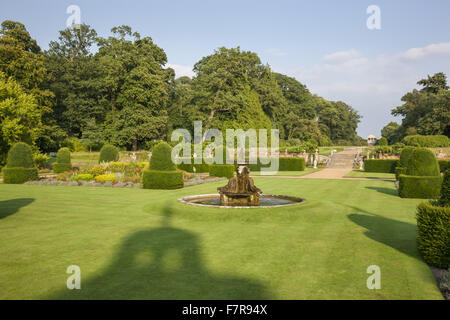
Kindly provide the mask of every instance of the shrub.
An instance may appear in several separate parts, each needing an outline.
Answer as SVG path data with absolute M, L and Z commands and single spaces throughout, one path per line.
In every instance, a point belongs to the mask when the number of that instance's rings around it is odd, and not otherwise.
M 94 176 L 91 174 L 80 174 L 76 176 L 73 179 L 73 180 L 78 181 L 90 181 L 94 180 Z
M 95 179 L 97 182 L 104 183 L 108 181 L 112 181 L 111 182 L 115 181 L 115 175 L 113 174 L 105 174 L 103 175 L 99 175 L 95 177 Z
M 14 167 L 33 168 L 34 164 L 31 147 L 28 144 L 21 142 L 14 144 L 11 148 L 8 153 L 7 162 L 7 167 Z
M 191 158 L 190 161 L 191 163 L 186 164 L 184 163 L 178 164 L 177 167 L 178 168 L 181 170 L 186 171 L 191 173 L 195 172 L 193 170 L 194 166 L 196 170 L 196 173 L 205 173 L 209 172 L 209 165 L 203 162 L 202 164 L 194 164 L 194 158 Z
M 444 172 L 448 169 L 450 168 L 450 160 L 442 159 L 438 159 L 439 166 L 440 170 L 440 172 Z
M 150 161 L 150 170 L 172 171 L 176 171 L 176 165 L 172 162 L 171 157 L 172 147 L 171 149 L 170 145 L 164 142 L 161 142 L 153 148 L 152 155 Z
M 405 198 L 414 198 L 431 199 L 435 199 L 439 197 L 442 180 L 442 176 L 413 176 L 400 174 L 399 177 L 399 193 L 400 197 Z
M 119 153 L 118 149 L 114 146 L 109 144 L 105 144 L 100 150 L 99 163 L 104 162 L 118 161 L 119 157 Z
M 447 136 L 443 135 L 409 135 L 404 138 L 403 141 L 406 145 L 410 146 L 423 147 L 449 147 L 450 145 L 450 140 Z
M 65 147 L 67 147 L 70 151 L 74 152 L 87 151 L 87 147 L 83 144 L 81 140 L 74 137 L 70 137 L 72 138 L 67 138 L 63 141 L 62 145 Z
M 279 157 L 279 171 L 304 171 L 306 167 L 305 160 L 304 158 L 297 158 Z
M 183 176 L 183 172 L 175 170 L 171 171 L 153 170 L 145 170 L 143 173 L 142 180 L 143 188 L 148 189 L 175 189 L 182 188 L 184 185 Z
M 33 160 L 35 165 L 38 169 L 42 169 L 50 167 L 49 160 L 50 159 L 46 154 L 36 153 L 34 154 L 33 155 Z
M 406 174 L 413 176 L 439 176 L 440 172 L 438 163 L 434 154 L 431 150 L 424 148 L 417 148 L 413 150 L 413 151 L 409 159 L 408 163 L 406 167 Z
M 210 176 L 219 177 L 223 177 L 230 178 L 234 176 L 235 169 L 235 165 L 231 164 L 214 164 L 209 166 L 209 174 Z
M 364 162 L 364 171 L 369 172 L 391 173 L 395 173 L 395 169 L 398 164 L 399 161 L 395 159 L 389 159 L 381 160 L 373 159 L 375 160 L 367 159 Z
M 23 183 L 27 181 L 38 180 L 38 172 L 37 168 L 31 168 L 15 167 L 11 168 L 5 167 L 2 170 L 3 178 L 3 182 L 6 184 L 18 184 Z
M 450 169 L 447 169 L 444 175 L 443 181 L 442 183 L 439 201 L 439 205 L 444 206 L 450 206 Z
M 388 146 L 388 142 L 386 138 L 384 137 L 380 138 L 378 141 L 378 145 L 381 146 Z
M 403 148 L 400 155 L 400 158 L 398 166 L 405 168 L 407 167 L 409 160 L 412 155 L 412 154 L 415 149 L 415 147 L 408 146 L 408 147 Z
M 34 162 L 32 153 L 31 149 L 29 145 L 25 143 L 19 142 L 12 146 L 8 153 L 7 162 L 6 166 L 2 170 L 4 183 L 11 184 L 16 184 L 38 179 L 38 171 L 36 167 L 34 167 Z
M 61 173 L 67 171 L 72 170 L 70 151 L 68 148 L 65 147 L 58 150 L 56 158 L 56 162 L 54 163 L 53 170 L 56 173 Z
M 418 237 L 417 241 L 418 249 L 424 259 L 429 264 L 441 268 L 448 268 L 450 265 L 450 207 L 442 207 L 427 203 L 421 203 L 418 207 L 416 216 L 418 229 Z

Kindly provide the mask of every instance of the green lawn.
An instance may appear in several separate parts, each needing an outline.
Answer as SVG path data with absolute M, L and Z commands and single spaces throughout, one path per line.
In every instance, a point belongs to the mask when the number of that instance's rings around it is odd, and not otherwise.
M 273 175 L 282 176 L 301 176 L 315 172 L 320 170 L 321 169 L 307 168 L 303 171 L 278 171 Z M 261 172 L 255 171 L 256 172 L 251 172 L 251 175 L 254 176 L 260 176 L 261 174 Z
M 265 193 L 294 195 L 306 198 L 308 202 L 299 206 L 271 209 L 222 209 L 193 207 L 176 202 L 183 195 L 215 193 L 218 186 L 224 185 L 224 181 L 190 187 L 174 191 L 85 187 L 61 187 L 0 184 L 0 299 L 69 299 L 73 298 L 124 299 L 140 298 L 211 299 L 442 299 L 431 272 L 416 251 L 415 207 L 420 200 L 398 198 L 392 181 L 365 181 L 290 179 L 255 177 L 255 182 Z M 366 288 L 367 268 L 370 264 L 381 267 L 381 290 L 370 290 Z M 81 290 L 67 290 L 68 265 L 78 265 L 81 269 Z
M 359 170 L 352 170 L 352 171 L 345 175 L 345 177 L 352 178 L 384 178 L 395 179 L 395 174 L 387 173 L 367 172 Z

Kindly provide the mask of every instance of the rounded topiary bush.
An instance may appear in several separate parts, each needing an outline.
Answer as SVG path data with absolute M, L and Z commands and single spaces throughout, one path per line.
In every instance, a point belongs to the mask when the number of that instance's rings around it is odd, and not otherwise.
M 169 144 L 165 143 L 166 142 L 161 142 L 153 148 L 152 155 L 150 161 L 150 169 L 153 170 L 172 171 L 176 170 L 176 165 L 172 162 L 171 157 L 172 149 Z
M 63 172 L 72 170 L 71 157 L 69 148 L 64 147 L 58 150 L 56 158 L 56 161 L 53 166 L 53 171 L 56 173 L 61 173 Z
M 183 172 L 180 170 L 176 170 L 176 167 L 171 158 L 172 148 L 167 143 L 163 142 L 155 146 L 153 149 L 148 169 L 144 170 L 142 177 L 143 188 L 148 189 L 175 189 L 184 187 Z
M 424 202 L 418 205 L 416 218 L 418 230 L 417 247 L 426 262 L 431 265 L 441 268 L 448 268 L 450 265 L 450 207 L 443 207 Z
M 21 142 L 14 144 L 11 148 L 8 153 L 7 164 L 8 167 L 19 167 L 30 168 L 34 167 L 33 157 L 31 148 L 28 144 Z
M 410 158 L 413 152 L 416 148 L 414 147 L 408 146 L 404 148 L 403 148 L 400 155 L 400 158 L 398 166 L 404 168 L 406 168 L 408 164 Z
M 440 206 L 450 206 L 450 169 L 447 169 L 445 172 L 440 194 L 439 203 Z
M 119 150 L 114 146 L 109 144 L 105 144 L 100 150 L 99 163 L 104 162 L 118 161 L 119 159 Z
M 406 169 L 406 175 L 415 176 L 439 176 L 440 172 L 439 165 L 436 158 L 434 154 L 431 150 L 424 148 L 416 148 L 412 153 L 408 161 Z
M 32 151 L 29 145 L 25 143 L 19 142 L 12 146 L 8 153 L 7 164 L 2 170 L 3 178 L 4 183 L 13 184 L 21 183 L 32 180 L 38 180 L 38 169 L 34 165 Z

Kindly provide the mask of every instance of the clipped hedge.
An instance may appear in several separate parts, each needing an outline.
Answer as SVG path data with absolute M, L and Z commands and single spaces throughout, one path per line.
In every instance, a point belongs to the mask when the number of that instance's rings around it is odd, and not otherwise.
M 408 146 L 404 148 L 403 148 L 400 155 L 400 158 L 398 166 L 401 167 L 406 168 L 415 148 L 415 147 Z
M 291 157 L 293 158 L 287 157 L 279 157 L 279 171 L 304 171 L 306 167 L 305 160 L 304 158 L 297 158 Z
M 404 144 L 409 146 L 424 147 L 432 147 L 430 148 L 439 147 L 449 147 L 450 145 L 450 140 L 447 136 L 443 135 L 409 135 L 411 136 L 406 136 L 403 140 Z
M 424 259 L 429 264 L 441 268 L 450 268 L 450 207 L 442 207 L 425 202 L 418 205 L 416 217 L 417 218 L 418 234 L 417 243 L 418 249 Z
M 56 158 L 56 162 L 54 163 L 53 168 L 54 173 L 61 173 L 63 172 L 72 170 L 71 157 L 69 148 L 62 148 L 58 150 Z
M 406 168 L 404 167 L 397 166 L 395 169 L 395 176 L 396 180 L 398 180 L 400 175 L 406 173 Z
M 36 168 L 31 168 L 15 167 L 11 168 L 5 167 L 2 170 L 3 178 L 3 182 L 7 184 L 18 184 L 23 183 L 27 181 L 38 180 L 38 169 Z
M 38 169 L 34 165 L 33 157 L 32 153 L 31 148 L 28 144 L 22 142 L 18 142 L 12 146 L 8 153 L 7 162 L 6 166 L 2 170 L 3 182 L 7 184 L 17 184 L 32 180 L 38 180 Z
M 118 161 L 119 159 L 119 150 L 114 146 L 109 144 L 105 144 L 100 150 L 99 163 L 104 162 Z
M 450 160 L 444 159 L 438 159 L 439 169 L 440 167 L 440 172 L 445 172 L 446 170 L 450 168 Z
M 278 171 L 304 171 L 306 167 L 305 159 L 300 157 L 279 157 L 279 166 Z M 265 164 L 261 163 L 260 158 L 258 158 L 258 162 L 255 164 L 249 164 L 247 165 L 251 171 L 261 171 L 261 168 L 266 168 L 270 167 L 270 162 L 269 164 Z
M 209 174 L 210 176 L 219 177 L 223 177 L 230 178 L 234 176 L 236 166 L 232 164 L 213 164 L 209 166 Z
M 438 202 L 440 206 L 450 206 L 450 169 L 449 169 L 445 172 L 441 188 L 440 197 Z
M 145 170 L 143 173 L 142 180 L 143 188 L 148 189 L 176 189 L 184 187 L 183 175 L 183 171 L 172 171 L 150 170 Z
M 399 177 L 399 196 L 403 198 L 412 198 L 431 199 L 435 199 L 439 197 L 442 181 L 442 176 L 413 176 L 401 174 Z
M 8 153 L 7 160 L 7 167 L 15 167 L 34 168 L 34 163 L 33 156 L 31 148 L 28 144 L 22 142 L 18 142 L 12 146 Z
M 407 165 L 405 174 L 412 176 L 439 176 L 440 174 L 439 165 L 435 156 L 433 152 L 426 148 L 417 148 L 413 150 L 413 151 L 410 157 Z
M 365 160 L 364 161 L 364 171 L 369 172 L 390 173 L 395 173 L 395 169 L 398 165 L 399 161 L 395 159 L 379 159 L 381 160 L 373 159 L 367 159 Z
M 183 163 L 177 165 L 177 168 L 188 172 L 193 173 L 194 171 L 194 166 L 196 170 L 196 173 L 208 173 L 209 171 L 209 165 L 203 162 L 202 164 L 194 164 L 194 159 L 193 156 L 190 160 L 190 163 L 187 164 Z
M 150 161 L 150 170 L 172 171 L 176 170 L 176 165 L 172 162 L 171 157 L 172 148 L 166 142 L 162 142 L 158 144 L 153 148 L 152 155 Z
M 166 142 L 161 142 L 153 148 L 152 155 L 149 165 L 149 169 L 143 170 L 142 180 L 143 188 L 148 189 L 176 189 L 184 187 L 183 172 L 181 171 L 177 171 L 175 165 L 171 159 L 172 148 Z

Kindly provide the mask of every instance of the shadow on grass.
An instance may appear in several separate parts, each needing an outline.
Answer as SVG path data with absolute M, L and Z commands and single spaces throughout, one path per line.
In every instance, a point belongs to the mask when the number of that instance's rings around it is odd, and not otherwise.
M 173 227 L 170 222 L 173 211 L 167 206 L 163 213 L 161 225 L 158 227 L 137 232 L 125 239 L 117 255 L 106 269 L 102 271 L 101 275 L 85 281 L 81 279 L 81 290 L 69 290 L 65 288 L 58 293 L 49 299 L 267 299 L 271 297 L 263 285 L 253 280 L 232 276 L 214 274 L 205 268 L 198 236 L 191 232 Z M 83 266 L 79 267 L 83 276 Z
M 398 196 L 398 193 L 396 189 L 395 188 L 377 187 L 365 187 L 365 188 L 377 191 L 381 193 L 387 194 L 389 195 Z
M 0 201 L 0 219 L 6 218 L 7 217 L 13 214 L 18 212 L 20 208 L 24 207 L 28 205 L 34 201 L 36 199 L 30 198 L 17 198 L 19 199 L 14 199 L 2 201 Z
M 349 206 L 349 207 L 365 214 L 349 214 L 348 217 L 350 220 L 358 225 L 367 229 L 364 234 L 369 238 L 395 249 L 398 251 L 415 258 L 420 259 L 416 245 L 417 229 L 416 225 L 388 218 L 368 212 L 359 208 Z

